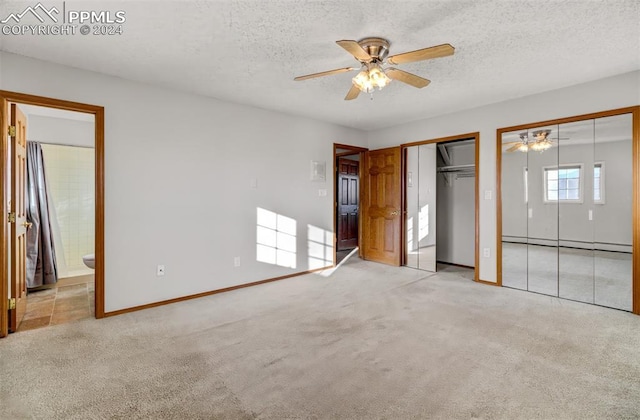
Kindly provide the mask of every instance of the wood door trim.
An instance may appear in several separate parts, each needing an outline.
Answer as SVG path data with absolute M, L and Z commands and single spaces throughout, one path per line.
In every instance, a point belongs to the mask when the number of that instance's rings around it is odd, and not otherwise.
M 333 187 L 334 191 L 333 210 L 333 265 L 335 268 L 337 261 L 337 217 L 338 189 L 337 190 L 338 172 L 337 161 L 338 157 L 346 156 L 342 152 L 338 154 L 337 149 L 346 149 L 352 151 L 351 155 L 355 154 L 359 154 L 360 158 L 359 171 L 359 195 L 360 211 L 358 219 L 358 238 L 359 256 L 362 257 L 362 227 L 361 206 L 364 196 L 363 172 L 363 167 L 366 157 L 367 148 L 337 143 L 333 143 Z
M 94 272 L 95 278 L 95 318 L 101 318 L 105 317 L 104 306 L 104 167 L 104 107 L 100 106 L 22 93 L 0 90 L 0 128 L 3 132 L 0 138 L 0 173 L 6 174 L 6 162 L 8 152 L 6 135 L 9 124 L 7 119 L 8 115 L 8 103 L 25 104 L 85 113 L 94 114 L 95 138 L 95 207 L 95 245 L 96 267 Z M 7 240 L 8 236 L 7 221 L 7 193 L 6 186 L 3 181 L 0 185 L 0 209 L 2 213 L 0 224 L 0 261 L 3 268 L 0 274 L 0 308 L 2 319 L 0 326 L 0 337 L 5 337 L 8 333 L 6 318 L 8 313 L 7 262 Z
M 344 149 L 349 150 L 348 154 L 355 154 L 359 152 L 365 152 L 369 150 L 368 148 L 343 144 L 338 143 L 334 143 L 334 152 L 338 149 Z
M 417 146 L 428 144 L 440 143 L 474 138 L 475 156 L 475 234 L 474 257 L 475 262 L 474 273 L 474 281 L 482 283 L 495 284 L 491 282 L 480 280 L 480 247 L 479 243 L 480 233 L 479 205 L 480 201 L 479 196 L 479 171 L 480 135 L 479 131 L 469 133 L 438 138 L 402 144 L 403 156 L 403 166 L 405 159 L 405 151 L 408 147 Z M 403 194 L 402 211 L 406 216 L 406 198 Z M 406 255 L 405 242 L 403 237 L 402 249 L 402 254 Z M 403 190 L 406 190 L 405 186 L 403 180 Z M 405 227 L 402 228 L 404 233 Z
M 633 222 L 632 221 L 633 236 L 632 277 L 633 275 L 632 290 L 632 312 L 640 316 L 640 105 L 632 110 L 632 125 L 633 129 L 632 140 L 633 174 L 633 194 L 632 198 L 633 206 L 632 212 Z
M 6 162 L 9 158 L 8 153 L 8 139 L 7 132 L 9 124 L 7 120 L 8 114 L 8 101 L 1 97 L 0 104 L 0 201 L 0 210 L 1 214 L 0 219 L 0 267 L 2 267 L 0 271 L 0 337 L 4 337 L 8 334 L 9 318 L 8 300 L 9 296 L 8 285 L 9 276 L 8 269 L 8 240 L 9 233 L 7 216 L 9 209 L 7 208 L 8 202 L 7 189 L 8 175 Z
M 632 271 L 632 310 L 634 314 L 640 315 L 640 106 L 628 107 L 550 120 L 499 128 L 496 131 L 496 243 L 497 285 L 502 286 L 502 194 L 501 187 L 502 173 L 502 133 L 551 125 L 555 125 L 626 114 L 632 114 L 632 141 L 633 175 L 632 222 L 633 242 Z

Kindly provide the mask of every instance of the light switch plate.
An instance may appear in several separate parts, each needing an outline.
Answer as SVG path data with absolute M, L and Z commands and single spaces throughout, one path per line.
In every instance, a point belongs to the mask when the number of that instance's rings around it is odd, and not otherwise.
M 484 193 L 484 199 L 487 200 L 491 200 L 492 198 L 492 191 L 490 190 L 485 190 Z

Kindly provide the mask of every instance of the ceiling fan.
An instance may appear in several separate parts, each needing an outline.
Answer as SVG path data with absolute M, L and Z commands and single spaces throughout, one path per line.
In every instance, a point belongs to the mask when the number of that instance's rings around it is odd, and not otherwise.
M 347 72 L 359 69 L 361 70 L 352 80 L 352 86 L 344 99 L 351 100 L 357 98 L 360 92 L 372 93 L 375 88 L 382 89 L 394 79 L 418 88 L 426 87 L 431 81 L 408 72 L 392 67 L 383 67 L 387 64 L 396 65 L 453 55 L 455 48 L 448 44 L 444 44 L 391 56 L 388 56 L 390 42 L 383 38 L 371 37 L 359 41 L 349 40 L 336 41 L 336 43 L 350 53 L 360 63 L 360 67 L 349 67 L 316 73 L 295 77 L 294 80 L 299 81 Z
M 530 139 L 527 132 L 519 133 L 520 140 L 511 142 L 504 143 L 503 146 L 511 146 L 506 149 L 506 152 L 513 152 L 517 151 L 526 152 L 530 150 L 542 152 L 552 147 L 557 139 L 550 139 L 548 135 L 552 134 L 550 129 L 545 129 L 541 130 L 532 131 L 532 136 Z M 560 138 L 564 140 L 569 138 Z

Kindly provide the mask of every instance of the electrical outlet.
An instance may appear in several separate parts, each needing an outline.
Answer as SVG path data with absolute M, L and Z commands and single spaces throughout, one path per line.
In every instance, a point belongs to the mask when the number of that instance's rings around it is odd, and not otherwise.
M 159 276 L 164 276 L 165 274 L 165 266 L 163 265 L 158 265 L 157 268 L 156 275 Z
M 241 263 L 240 258 L 241 257 L 237 256 L 235 257 L 234 258 L 234 267 L 240 267 Z
M 318 191 L 318 195 L 321 197 L 326 197 L 327 195 L 327 190 L 325 189 L 319 189 Z
M 483 254 L 484 258 L 490 258 L 490 248 L 484 248 L 483 250 Z

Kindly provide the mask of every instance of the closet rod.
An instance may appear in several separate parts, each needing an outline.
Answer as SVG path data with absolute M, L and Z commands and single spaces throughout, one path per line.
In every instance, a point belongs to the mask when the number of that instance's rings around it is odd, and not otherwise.
M 465 165 L 458 165 L 446 166 L 438 168 L 437 167 L 437 172 L 451 172 L 470 171 L 475 170 L 475 164 L 469 164 Z

